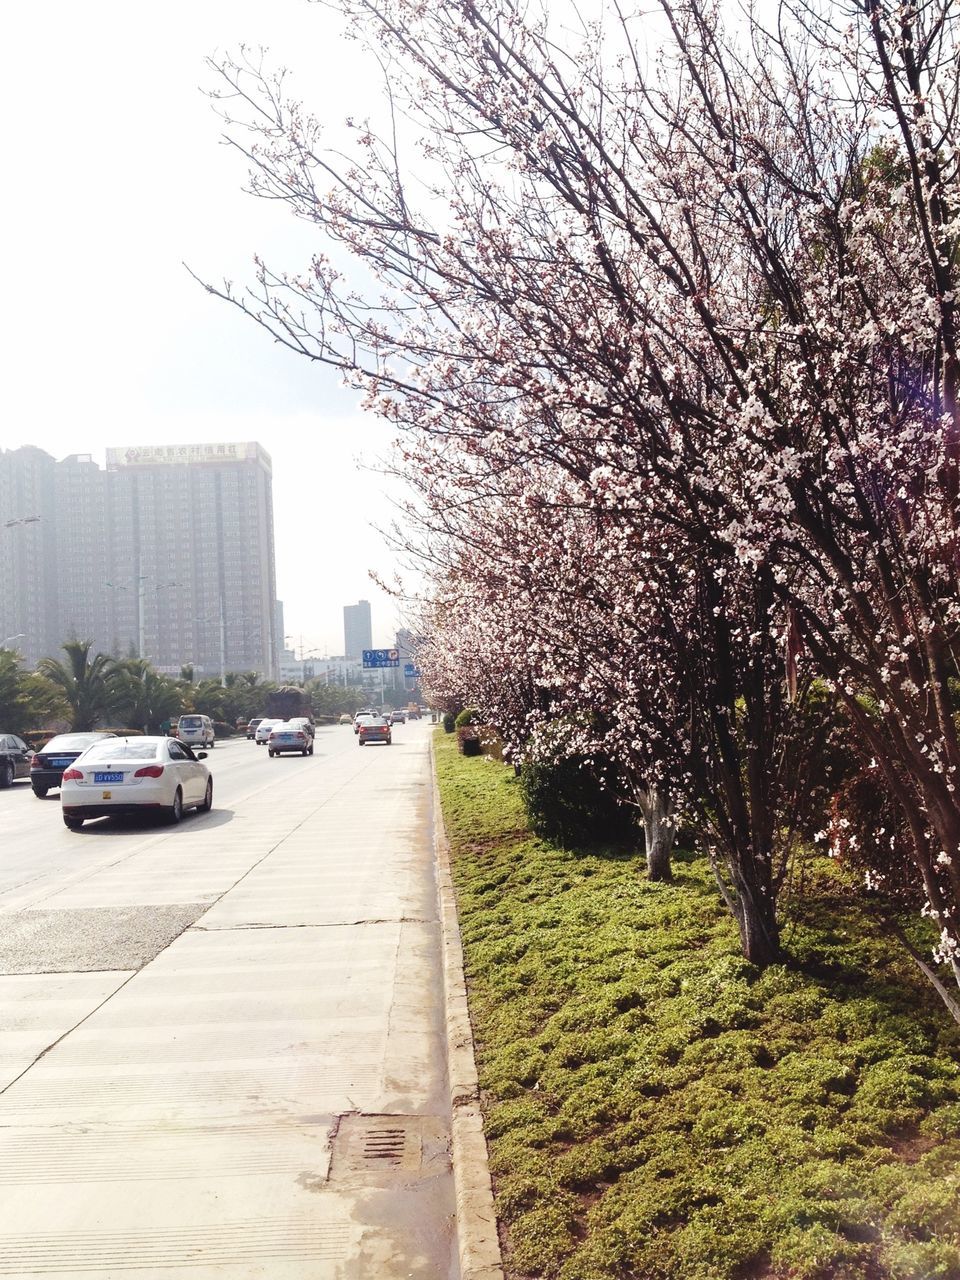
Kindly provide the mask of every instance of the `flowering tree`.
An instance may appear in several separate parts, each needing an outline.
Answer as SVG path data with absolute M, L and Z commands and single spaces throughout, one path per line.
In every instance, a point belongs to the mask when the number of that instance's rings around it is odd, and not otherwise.
M 435 481 L 413 482 L 433 495 L 425 505 L 444 543 L 432 545 L 431 564 L 444 564 L 439 605 L 423 628 L 431 638 L 418 659 L 432 693 L 455 703 L 479 702 L 486 716 L 502 727 L 514 758 L 558 747 L 557 725 L 570 754 L 606 762 L 606 784 L 644 814 L 649 875 L 668 880 L 676 805 L 696 819 L 722 891 L 739 927 L 745 955 L 766 964 L 780 954 L 776 901 L 798 837 L 821 823 L 829 797 L 830 772 L 823 746 L 834 703 L 806 684 L 787 698 L 781 642 L 765 616 L 772 597 L 768 576 L 741 566 L 734 560 L 704 562 L 693 545 L 651 518 L 641 530 L 602 514 L 556 474 L 528 466 L 522 491 L 495 498 L 487 481 L 482 506 L 445 488 L 445 502 L 438 502 Z
M 744 727 L 744 747 L 759 769 L 777 636 L 785 646 L 788 686 L 807 664 L 842 700 L 864 755 L 874 760 L 908 828 L 914 872 L 940 936 L 938 957 L 960 983 L 960 754 L 949 682 L 956 676 L 958 451 L 957 322 L 956 13 L 946 0 L 868 0 L 836 27 L 831 17 L 785 4 L 769 32 L 755 14 L 743 48 L 702 0 L 660 1 L 666 40 L 653 60 L 638 46 L 640 14 L 586 29 L 576 54 L 560 52 L 546 19 L 505 0 L 490 3 L 341 0 L 340 6 L 391 58 L 392 90 L 422 124 L 433 181 L 429 197 L 417 207 L 392 140 L 357 124 L 355 157 L 343 164 L 323 149 L 322 128 L 255 62 L 224 62 L 219 69 L 257 194 L 280 199 L 355 255 L 376 284 L 361 299 L 324 255 L 299 276 L 280 276 L 263 263 L 250 295 L 222 291 L 294 350 L 344 369 L 375 409 L 418 437 L 439 441 L 431 464 L 452 475 L 522 474 L 533 459 L 549 463 L 582 488 L 581 502 L 635 532 L 652 522 L 679 532 L 692 554 L 704 658 L 722 689 L 753 679 L 766 691 Z M 714 742 L 711 769 L 737 734 L 722 698 L 707 707 L 695 730 Z M 762 830 L 758 809 L 741 830 Z

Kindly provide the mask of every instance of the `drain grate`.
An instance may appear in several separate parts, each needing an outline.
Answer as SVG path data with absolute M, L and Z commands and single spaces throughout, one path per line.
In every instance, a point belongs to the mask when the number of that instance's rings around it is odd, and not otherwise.
M 437 1155 L 446 1161 L 446 1137 L 444 1127 L 436 1117 L 400 1115 L 368 1115 L 351 1113 L 341 1116 L 332 1142 L 329 1182 L 337 1184 L 353 1182 L 414 1181 L 424 1176 L 424 1150 L 428 1153 L 429 1174 L 434 1173 Z
M 366 1136 L 362 1153 L 364 1160 L 394 1165 L 402 1165 L 407 1146 L 408 1134 L 403 1128 L 382 1126 L 371 1129 Z

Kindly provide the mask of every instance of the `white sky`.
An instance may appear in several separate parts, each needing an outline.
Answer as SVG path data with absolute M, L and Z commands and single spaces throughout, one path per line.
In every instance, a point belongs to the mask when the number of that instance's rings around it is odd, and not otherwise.
M 0 334 L 0 446 L 39 445 L 56 456 L 88 451 L 101 463 L 106 445 L 258 439 L 273 457 L 278 593 L 284 602 L 286 629 L 306 650 L 342 650 L 342 606 L 365 597 L 372 602 L 375 645 L 391 642 L 398 620 L 396 605 L 368 579 L 369 569 L 391 579 L 394 558 L 369 522 L 391 523 L 391 509 L 381 477 L 357 467 L 384 455 L 391 439 L 383 425 L 358 411 L 354 394 L 340 387 L 336 376 L 287 352 L 226 304 L 206 295 L 180 265 L 183 260 L 210 281 L 251 279 L 255 251 L 274 265 L 299 267 L 315 241 L 281 209 L 242 194 L 245 169 L 240 155 L 218 144 L 220 123 L 198 86 L 214 83 L 202 58 L 243 43 L 269 46 L 271 62 L 291 68 L 296 94 L 334 126 L 348 114 L 364 115 L 379 94 L 376 69 L 363 62 L 357 45 L 340 37 L 335 16 L 306 0 L 168 0 L 164 5 L 138 5 L 125 1 L 23 0 L 2 7 L 0 39 L 6 52 L 0 93 L 5 139 L 5 191 L 0 217 L 5 256 Z

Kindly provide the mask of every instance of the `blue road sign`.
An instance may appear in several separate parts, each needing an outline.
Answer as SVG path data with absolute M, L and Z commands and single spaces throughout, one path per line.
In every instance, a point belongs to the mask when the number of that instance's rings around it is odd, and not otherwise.
M 362 653 L 362 666 L 366 669 L 395 668 L 399 666 L 399 649 L 365 649 Z
M 415 663 L 408 662 L 404 664 L 404 678 L 419 678 L 420 672 Z

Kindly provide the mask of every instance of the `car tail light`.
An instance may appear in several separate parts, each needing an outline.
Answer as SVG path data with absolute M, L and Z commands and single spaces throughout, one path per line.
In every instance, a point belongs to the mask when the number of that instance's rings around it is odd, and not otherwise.
M 82 780 L 83 774 L 81 770 L 74 768 L 70 768 L 66 770 L 62 776 L 64 781 L 73 780 Z
M 161 765 L 150 765 L 137 770 L 134 774 L 135 778 L 143 777 L 158 778 L 162 776 L 165 768 Z

